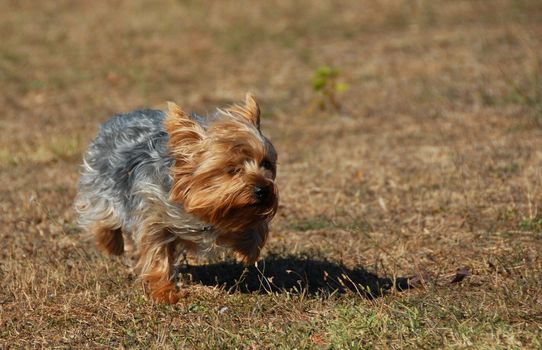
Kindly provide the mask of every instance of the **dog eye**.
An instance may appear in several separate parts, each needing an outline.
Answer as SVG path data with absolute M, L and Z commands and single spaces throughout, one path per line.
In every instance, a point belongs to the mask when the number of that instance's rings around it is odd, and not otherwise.
M 261 164 L 261 168 L 262 167 L 265 169 L 269 170 L 273 170 L 273 166 L 271 162 L 267 159 L 264 159 Z
M 242 169 L 239 167 L 229 167 L 227 170 L 228 173 L 233 176 L 234 175 L 235 175 L 241 172 Z

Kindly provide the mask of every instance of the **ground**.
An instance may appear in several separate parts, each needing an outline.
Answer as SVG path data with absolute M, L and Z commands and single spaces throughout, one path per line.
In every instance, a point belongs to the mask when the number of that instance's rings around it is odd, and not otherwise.
M 250 2 L 176 1 L 60 1 L 1 1 L 0 16 L 0 347 L 123 348 L 266 348 L 301 349 L 388 348 L 542 348 L 542 5 L 538 0 L 300 1 Z M 131 276 L 123 259 L 102 255 L 76 226 L 72 207 L 82 154 L 100 123 L 115 113 L 143 107 L 165 108 L 168 100 L 201 114 L 242 99 L 246 91 L 254 91 L 262 105 L 263 129 L 279 152 L 280 209 L 271 226 L 271 237 L 257 266 L 245 270 L 228 256 L 184 268 L 188 295 L 177 305 L 155 305 L 146 298 L 138 281 Z

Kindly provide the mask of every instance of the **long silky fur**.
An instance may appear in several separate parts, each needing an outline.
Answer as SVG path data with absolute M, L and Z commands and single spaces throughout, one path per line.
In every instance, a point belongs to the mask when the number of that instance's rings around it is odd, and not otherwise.
M 169 103 L 167 113 L 156 110 L 141 110 L 115 116 L 104 123 L 85 155 L 75 204 L 79 225 L 93 235 L 102 249 L 114 254 L 121 254 L 125 245 L 134 246 L 137 260 L 135 270 L 145 283 L 146 289 L 153 299 L 160 302 L 176 302 L 178 298 L 172 280 L 172 265 L 185 250 L 209 255 L 218 248 L 232 248 L 241 261 L 248 264 L 255 262 L 268 236 L 268 223 L 275 214 L 278 204 L 278 192 L 274 182 L 276 171 L 276 152 L 273 146 L 260 132 L 259 109 L 254 96 L 248 95 L 243 105 L 235 105 L 205 117 L 187 114 L 175 104 Z M 254 185 L 268 186 L 271 190 L 271 200 L 266 205 L 257 205 L 251 191 Z M 264 158 L 273 163 L 273 169 L 263 169 L 260 164 Z

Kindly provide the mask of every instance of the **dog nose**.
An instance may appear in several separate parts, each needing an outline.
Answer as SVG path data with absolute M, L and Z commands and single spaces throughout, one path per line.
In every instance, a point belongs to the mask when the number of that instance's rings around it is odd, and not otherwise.
M 270 192 L 270 188 L 267 186 L 258 186 L 260 185 L 254 186 L 253 191 L 253 192 L 255 196 L 259 201 L 263 201 L 269 197 Z

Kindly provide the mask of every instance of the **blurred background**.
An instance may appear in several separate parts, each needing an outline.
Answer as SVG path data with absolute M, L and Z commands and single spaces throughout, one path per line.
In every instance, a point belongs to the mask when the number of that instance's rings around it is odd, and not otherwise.
M 264 133 L 274 142 L 279 154 L 280 209 L 273 223 L 271 239 L 264 253 L 303 255 L 339 261 L 346 266 L 364 266 L 378 274 L 451 273 L 466 265 L 473 272 L 471 290 L 487 285 L 488 300 L 503 300 L 495 310 L 508 326 L 513 321 L 510 312 L 540 305 L 533 292 L 541 283 L 524 271 L 540 271 L 541 255 L 542 74 L 542 4 L 539 0 L 227 1 L 163 0 L 153 1 L 15 1 L 0 1 L 0 262 L 3 267 L 1 296 L 6 320 L 21 313 L 28 301 L 35 306 L 32 315 L 45 315 L 65 304 L 75 319 L 85 310 L 89 319 L 102 317 L 82 305 L 102 306 L 103 296 L 119 303 L 136 300 L 141 290 L 130 290 L 123 265 L 95 252 L 75 226 L 72 205 L 82 154 L 101 123 L 113 114 L 140 108 L 165 108 L 166 101 L 174 101 L 187 110 L 203 113 L 243 99 L 246 92 L 253 91 L 261 103 Z M 21 320 L 4 324 L 4 339 L 20 339 L 20 333 L 35 339 L 56 327 L 37 318 L 27 321 L 42 332 L 34 336 Z M 492 287 L 505 285 L 515 290 L 520 277 L 512 274 L 497 280 L 492 273 L 498 270 L 514 271 L 518 265 L 526 281 L 517 296 L 502 295 Z M 485 298 L 460 307 L 472 311 L 472 322 L 484 322 Z M 106 330 L 88 329 L 81 323 L 68 323 L 66 331 L 77 338 L 86 331 L 118 336 Z M 442 308 L 469 301 L 441 291 L 434 303 Z M 526 320 L 515 339 L 532 339 L 533 324 Z M 476 344 L 492 338 L 489 333 L 471 332 L 468 336 Z M 389 330 L 400 329 L 402 315 L 391 313 Z M 250 322 L 268 322 L 268 316 L 261 314 Z M 428 328 L 436 338 L 440 339 L 437 325 Z M 449 325 L 452 336 L 463 321 Z M 84 293 L 100 285 L 98 296 Z M 334 306 L 318 306 L 333 315 Z M 223 326 L 237 334 L 235 324 Z M 503 346 L 522 346 L 513 340 Z M 271 318 L 278 328 L 283 320 Z M 206 335 L 194 332 L 195 340 Z
M 1 158 L 49 157 L 31 155 L 43 137 L 58 137 L 61 144 L 69 137 L 88 135 L 96 123 L 112 113 L 150 106 L 163 107 L 166 100 L 174 100 L 186 107 L 204 111 L 218 104 L 241 99 L 247 90 L 257 92 L 267 116 L 279 117 L 286 113 L 293 120 L 314 118 L 310 105 L 320 98 L 313 78 L 323 66 L 338 71 L 339 88 L 332 88 L 345 115 L 354 118 L 394 119 L 398 114 L 426 119 L 442 117 L 447 113 L 491 111 L 502 114 L 513 113 L 539 120 L 540 108 L 540 28 L 541 6 L 537 0 L 451 1 L 397 0 L 375 1 L 282 1 L 264 2 L 164 1 L 152 2 L 110 1 L 56 1 L 35 3 L 31 1 L 3 1 L 1 5 L 1 64 L 3 119 L 2 130 L 10 140 Z M 31 121 L 40 131 L 28 138 L 20 127 Z

